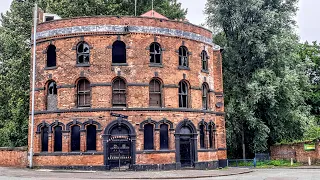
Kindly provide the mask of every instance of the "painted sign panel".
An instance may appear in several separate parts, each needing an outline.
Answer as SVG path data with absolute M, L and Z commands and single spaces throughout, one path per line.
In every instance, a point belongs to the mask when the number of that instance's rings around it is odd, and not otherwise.
M 315 149 L 315 144 L 304 144 L 304 150 L 307 151 L 314 151 Z

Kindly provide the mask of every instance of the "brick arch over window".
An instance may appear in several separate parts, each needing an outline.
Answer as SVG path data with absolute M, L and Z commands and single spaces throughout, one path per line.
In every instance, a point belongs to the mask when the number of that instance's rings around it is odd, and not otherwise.
M 121 77 L 116 77 L 112 82 L 112 105 L 116 107 L 118 106 L 121 107 L 126 107 L 126 102 L 127 84 L 125 79 Z
M 54 121 L 54 122 L 50 124 L 50 131 L 53 132 L 53 128 L 56 126 L 61 126 L 63 131 L 64 130 L 66 129 L 66 125 L 61 122 L 60 122 L 57 120 Z
M 169 125 L 169 129 L 170 131 L 174 131 L 174 127 L 173 123 L 169 120 L 168 120 L 165 118 L 164 118 L 158 122 L 159 125 L 164 124 L 168 124 Z
M 71 126 L 76 125 L 80 126 L 81 127 L 82 127 L 82 123 L 77 120 L 74 120 L 66 124 L 66 131 L 70 131 Z
M 82 127 L 82 129 L 86 129 L 84 128 L 88 125 L 96 125 L 97 126 L 97 130 L 101 130 L 101 124 L 98 122 L 92 119 L 88 119 L 90 120 L 83 122 Z
M 148 119 L 141 122 L 140 125 L 140 129 L 141 131 L 144 130 L 144 125 L 149 124 L 153 124 L 155 129 L 158 129 L 159 128 L 158 124 L 159 126 L 158 122 L 155 122 L 157 121 L 150 119 L 152 118 L 148 118 Z
M 36 133 L 40 134 L 41 133 L 41 129 L 44 127 L 48 127 L 49 129 L 50 125 L 44 121 L 41 122 L 41 123 L 37 125 L 37 129 Z

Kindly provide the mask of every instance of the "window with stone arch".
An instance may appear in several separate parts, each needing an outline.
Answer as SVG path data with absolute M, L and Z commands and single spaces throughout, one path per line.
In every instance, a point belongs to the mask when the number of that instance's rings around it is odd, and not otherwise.
M 150 46 L 150 63 L 153 64 L 162 64 L 162 52 L 161 45 L 159 43 L 155 42 L 153 42 Z
M 189 106 L 189 86 L 187 82 L 183 80 L 179 82 L 179 107 L 182 108 L 188 108 Z
M 202 106 L 204 110 L 208 110 L 209 108 L 209 88 L 207 83 L 203 83 L 202 88 Z
M 80 107 L 90 107 L 91 103 L 91 91 L 90 82 L 86 79 L 80 79 L 77 84 L 77 106 Z
M 86 128 L 87 137 L 86 140 L 86 147 L 87 151 L 96 151 L 96 136 L 97 132 L 96 129 L 96 125 L 90 124 L 92 125 L 87 125 Z
M 126 44 L 122 41 L 119 40 L 115 41 L 112 45 L 112 63 L 115 64 L 122 64 L 126 63 Z
M 210 122 L 208 126 L 209 136 L 209 148 L 213 149 L 217 148 L 215 146 L 216 141 L 215 143 L 216 136 L 215 138 L 216 127 L 214 123 L 212 122 Z
M 179 66 L 183 68 L 189 68 L 189 53 L 187 47 L 183 46 L 180 46 L 179 49 Z
M 47 100 L 46 98 L 47 106 L 47 110 L 56 110 L 57 108 L 57 86 L 55 81 L 49 81 L 47 84 Z
M 71 128 L 71 151 L 80 151 L 80 126 L 78 125 L 73 125 Z
M 59 126 L 55 126 L 54 129 L 54 152 L 61 152 L 62 150 L 62 126 L 58 125 Z
M 204 49 L 201 53 L 201 57 L 202 67 L 202 71 L 208 71 L 208 60 L 209 58 L 207 53 Z
M 160 149 L 169 149 L 169 128 L 168 124 L 163 123 L 163 124 L 160 125 Z
M 144 150 L 154 150 L 154 125 L 149 123 L 144 125 Z
M 47 126 L 45 126 L 41 128 L 41 151 L 43 152 L 47 152 L 48 150 L 48 144 L 49 146 L 48 141 L 49 127 Z
M 77 64 L 89 64 L 90 58 L 90 47 L 87 43 L 83 41 L 83 42 L 78 43 L 77 48 Z
M 113 81 L 112 86 L 112 103 L 114 107 L 126 107 L 126 82 L 121 78 L 117 78 Z
M 157 79 L 152 79 L 149 84 L 149 106 L 152 107 L 162 107 L 162 83 Z
M 56 47 L 52 44 L 50 44 L 47 48 L 47 67 L 55 67 L 56 65 Z

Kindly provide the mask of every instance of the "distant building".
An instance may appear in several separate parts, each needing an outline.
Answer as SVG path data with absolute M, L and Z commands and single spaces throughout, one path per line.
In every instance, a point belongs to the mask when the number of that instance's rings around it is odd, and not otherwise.
M 208 30 L 185 22 L 173 21 L 154 11 L 150 11 L 139 17 L 100 16 L 63 19 L 51 14 L 43 14 L 42 21 L 37 28 L 37 51 L 35 107 L 34 166 L 38 167 L 81 168 L 95 168 L 108 169 L 121 167 L 135 170 L 156 169 L 179 169 L 183 167 L 193 167 L 197 169 L 212 169 L 226 166 L 227 158 L 223 94 L 221 47 L 212 44 L 212 33 Z

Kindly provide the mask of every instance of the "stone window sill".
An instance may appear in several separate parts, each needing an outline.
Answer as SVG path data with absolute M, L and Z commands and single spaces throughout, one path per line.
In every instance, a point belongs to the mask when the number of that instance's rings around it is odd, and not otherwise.
M 207 70 L 201 70 L 201 72 L 209 74 L 209 71 Z
M 180 70 L 190 70 L 190 67 L 180 66 L 177 68 Z
M 174 150 L 163 149 L 161 150 L 145 150 L 135 152 L 138 154 L 152 154 L 167 153 L 171 153 L 176 151 Z
M 90 64 L 76 64 L 76 67 L 90 67 Z
M 44 70 L 52 70 L 57 69 L 57 66 L 54 66 L 50 67 L 45 67 Z
M 128 64 L 126 63 L 112 63 L 111 66 L 128 66 Z
M 163 68 L 163 65 L 162 64 L 158 64 L 153 63 L 149 64 L 149 67 L 158 67 Z

